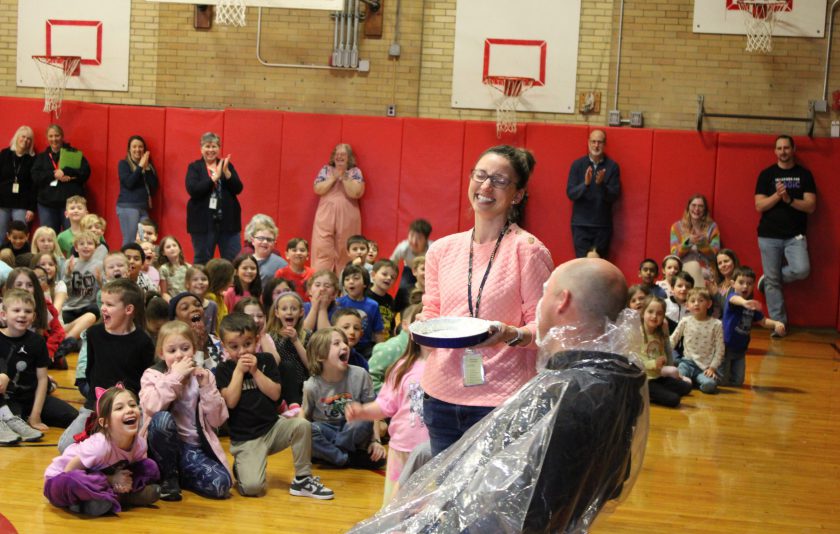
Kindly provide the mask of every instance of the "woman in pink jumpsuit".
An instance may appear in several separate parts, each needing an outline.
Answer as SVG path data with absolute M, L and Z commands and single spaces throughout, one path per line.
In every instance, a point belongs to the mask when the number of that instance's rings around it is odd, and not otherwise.
M 320 198 L 314 220 L 311 247 L 311 266 L 314 272 L 324 269 L 332 270 L 339 274 L 349 260 L 347 253 L 346 241 L 350 236 L 361 233 L 361 218 L 358 200 L 364 195 L 365 185 L 361 170 L 356 165 L 352 148 L 347 144 L 338 144 L 332 152 L 329 163 L 322 168 L 315 180 L 314 191 Z

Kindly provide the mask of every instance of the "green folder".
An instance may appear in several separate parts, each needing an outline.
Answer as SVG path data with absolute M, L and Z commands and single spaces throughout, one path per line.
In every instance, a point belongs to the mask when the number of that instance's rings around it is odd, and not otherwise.
M 59 168 L 64 169 L 64 168 L 79 169 L 81 165 L 83 154 L 80 150 L 68 150 L 63 147 L 60 151 Z

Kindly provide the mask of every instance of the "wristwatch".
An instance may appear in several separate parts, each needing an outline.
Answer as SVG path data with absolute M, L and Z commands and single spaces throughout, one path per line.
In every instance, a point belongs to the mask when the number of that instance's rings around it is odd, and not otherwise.
M 516 334 L 516 336 L 510 340 L 506 342 L 507 345 L 512 347 L 517 345 L 521 342 L 523 338 L 523 334 L 520 328 L 515 328 Z

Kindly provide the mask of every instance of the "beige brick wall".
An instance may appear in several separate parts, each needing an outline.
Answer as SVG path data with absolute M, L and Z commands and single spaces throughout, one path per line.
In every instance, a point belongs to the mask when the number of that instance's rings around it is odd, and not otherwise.
M 240 107 L 309 112 L 383 115 L 388 104 L 395 104 L 399 116 L 436 118 L 494 120 L 494 111 L 450 108 L 456 0 L 402 0 L 400 27 L 401 56 L 397 61 L 388 57 L 388 48 L 393 38 L 396 0 L 384 0 L 384 36 L 380 39 L 360 38 L 360 57 L 371 60 L 370 72 L 265 67 L 256 58 L 257 8 L 249 8 L 246 28 L 216 27 L 206 32 L 193 30 L 193 6 L 132 0 L 130 92 L 67 91 L 66 98 L 96 102 L 208 108 Z M 773 55 L 745 54 L 743 36 L 695 34 L 691 31 L 693 0 L 651 0 L 626 3 L 618 106 L 625 115 L 632 110 L 643 111 L 647 127 L 694 129 L 697 94 L 705 94 L 707 111 L 714 112 L 806 116 L 809 100 L 821 98 L 825 39 L 777 38 Z M 620 0 L 583 0 L 576 91 L 599 91 L 603 96 L 599 115 L 532 113 L 520 113 L 520 121 L 603 125 L 613 104 Z M 333 26 L 329 13 L 318 11 L 263 10 L 261 57 L 271 63 L 326 64 L 332 50 Z M 16 0 L 0 0 L 0 9 L 9 15 L 0 22 L 0 95 L 41 97 L 41 90 L 15 87 Z M 707 130 L 805 133 L 804 124 L 706 119 Z M 840 89 L 840 60 L 834 59 L 829 90 Z M 838 113 L 819 115 L 817 135 L 827 135 L 829 117 L 838 118 Z M 840 52 L 840 31 L 834 33 L 835 58 Z

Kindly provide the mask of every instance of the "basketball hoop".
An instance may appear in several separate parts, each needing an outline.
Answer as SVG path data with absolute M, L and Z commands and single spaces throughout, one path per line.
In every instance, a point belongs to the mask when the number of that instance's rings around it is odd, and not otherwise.
M 37 65 L 44 84 L 45 99 L 44 112 L 54 112 L 56 118 L 59 118 L 65 87 L 70 76 L 79 76 L 81 58 L 77 56 L 37 56 L 32 56 Z
M 737 5 L 744 17 L 747 39 L 746 52 L 753 52 L 768 53 L 772 52 L 772 35 L 776 20 L 777 13 L 790 11 L 790 4 L 785 0 L 737 0 Z
M 215 12 L 215 23 L 219 25 L 227 25 L 243 27 L 246 25 L 246 8 L 244 0 L 218 0 Z
M 533 86 L 535 80 L 531 78 L 519 77 L 494 76 L 485 78 L 484 83 L 489 86 L 499 91 L 503 95 L 502 99 L 497 102 L 496 130 L 498 139 L 504 133 L 513 133 L 517 132 L 516 109 L 517 105 L 520 101 L 521 95 Z

